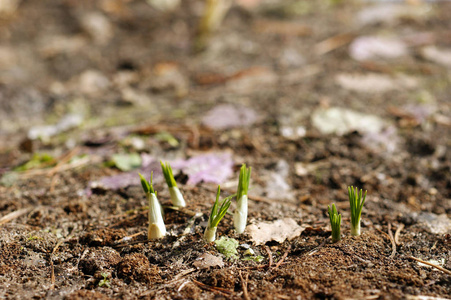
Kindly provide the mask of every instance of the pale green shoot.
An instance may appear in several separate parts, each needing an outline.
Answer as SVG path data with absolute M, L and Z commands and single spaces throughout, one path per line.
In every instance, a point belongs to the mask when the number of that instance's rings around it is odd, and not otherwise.
M 352 187 L 348 187 L 348 191 L 350 207 L 351 211 L 351 235 L 355 236 L 359 236 L 360 234 L 360 221 L 362 209 L 364 204 L 367 193 L 367 191 L 365 191 L 365 193 L 362 198 L 363 191 L 361 188 L 359 193 L 358 189 L 351 186 Z
M 226 214 L 229 207 L 230 207 L 232 198 L 237 195 L 232 195 L 226 198 L 221 201 L 219 200 L 220 194 L 220 185 L 218 188 L 216 198 L 210 214 L 207 227 L 204 233 L 204 239 L 208 242 L 213 242 L 216 238 L 216 233 L 217 227 L 219 223 Z
M 160 204 L 157 198 L 157 194 L 153 187 L 152 181 L 153 173 L 151 173 L 150 181 L 148 181 L 140 174 L 139 174 L 141 182 L 143 189 L 146 194 L 148 200 L 149 206 L 149 211 L 148 216 L 149 222 L 148 235 L 148 239 L 151 240 L 162 238 L 166 233 L 165 225 L 163 220 L 162 209 Z
M 183 196 L 180 191 L 174 178 L 172 169 L 169 163 L 163 163 L 161 160 L 160 162 L 162 169 L 162 171 L 169 189 L 172 205 L 178 207 L 185 207 L 186 203 Z
M 247 223 L 248 209 L 248 191 L 250 179 L 251 171 L 251 167 L 247 168 L 245 164 L 243 164 L 240 170 L 240 172 L 237 193 L 237 207 L 234 213 L 234 226 L 237 233 L 240 234 L 244 232 Z
M 328 212 L 330 220 L 332 231 L 332 241 L 333 243 L 338 242 L 341 238 L 341 218 L 342 220 L 341 214 L 338 214 L 335 204 L 332 204 L 332 210 L 330 206 L 328 206 Z

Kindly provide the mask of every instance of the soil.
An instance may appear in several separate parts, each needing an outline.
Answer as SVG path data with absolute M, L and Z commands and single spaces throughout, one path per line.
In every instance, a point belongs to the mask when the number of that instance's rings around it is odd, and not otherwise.
M 449 219 L 451 212 L 451 134 L 449 118 L 451 110 L 449 68 L 422 57 L 420 43 L 411 44 L 408 55 L 389 61 L 359 62 L 348 56 L 349 37 L 380 34 L 406 35 L 425 32 L 434 38 L 425 43 L 451 48 L 451 3 L 432 3 L 432 12 L 427 18 L 405 17 L 390 23 L 381 22 L 363 26 L 354 25 L 355 14 L 373 4 L 342 1 L 272 1 L 250 9 L 234 5 L 203 51 L 193 51 L 203 1 L 185 1 L 173 12 L 162 12 L 139 0 L 40 0 L 22 0 L 16 11 L 1 14 L 0 28 L 0 173 L 3 177 L 0 192 L 0 219 L 0 297 L 6 299 L 210 299 L 214 298 L 253 299 L 424 299 L 416 296 L 451 298 L 451 275 L 439 269 L 420 265 L 412 256 L 451 269 L 451 241 Z M 188 187 L 186 173 L 175 174 L 188 205 L 186 210 L 171 210 L 168 191 L 161 180 L 154 184 L 163 205 L 168 235 L 159 241 L 147 241 L 147 203 L 139 185 L 117 189 L 90 188 L 93 181 L 122 172 L 106 163 L 114 153 L 138 151 L 166 161 L 207 152 L 230 151 L 236 175 L 242 162 L 253 167 L 249 206 L 249 223 L 291 218 L 306 229 L 292 240 L 255 245 L 248 234 L 238 235 L 233 231 L 232 216 L 227 214 L 218 228 L 218 236 L 228 236 L 250 246 L 263 261 L 243 260 L 245 249 L 240 245 L 238 259 L 227 259 L 202 237 L 215 192 L 215 185 L 203 183 Z M 379 148 L 369 147 L 359 129 L 340 135 L 323 133 L 309 121 L 315 109 L 339 106 L 388 119 L 397 131 L 396 150 L 387 149 L 388 139 Z M 405 74 L 416 77 L 419 83 L 412 89 L 395 89 L 387 92 L 361 93 L 341 88 L 336 82 L 336 74 L 369 72 L 385 75 Z M 250 108 L 258 115 L 253 124 L 213 130 L 201 120 L 218 103 Z M 362 236 L 350 236 L 347 189 L 351 184 L 369 191 L 362 215 Z M 29 128 L 57 123 L 66 113 L 84 113 L 83 124 L 45 139 L 29 138 Z M 434 101 L 435 115 L 420 121 L 402 108 L 425 93 Z M 327 206 L 335 202 L 343 217 L 341 242 L 331 243 Z M 49 153 L 57 160 L 18 172 L 11 171 L 33 158 L 33 153 Z M 223 267 L 197 268 L 194 264 L 205 252 L 224 259 Z M 339 42 L 324 54 L 317 51 L 319 43 L 336 36 Z M 286 126 L 305 128 L 305 134 L 292 138 L 281 133 Z M 267 178 L 285 172 L 286 190 Z M 131 137 L 144 139 L 145 147 L 134 151 Z M 170 133 L 179 143 L 173 144 L 159 134 Z M 299 171 L 299 165 L 316 167 L 305 174 Z M 75 164 L 74 158 L 90 157 L 88 163 Z M 234 191 L 234 185 L 225 183 L 225 196 Z M 437 220 L 446 220 L 442 230 Z

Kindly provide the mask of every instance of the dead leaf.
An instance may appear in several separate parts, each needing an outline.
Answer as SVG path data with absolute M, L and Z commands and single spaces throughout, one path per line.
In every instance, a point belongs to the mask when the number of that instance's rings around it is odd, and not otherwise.
M 288 36 L 307 36 L 312 34 L 312 30 L 311 27 L 295 22 L 267 20 L 257 20 L 254 24 L 254 30 L 259 33 L 272 34 Z
M 419 83 L 417 79 L 411 76 L 403 75 L 392 76 L 373 73 L 363 74 L 346 73 L 342 73 L 337 75 L 335 79 L 337 84 L 343 88 L 348 90 L 365 93 L 382 93 L 394 90 L 405 89 L 411 89 L 417 87 Z
M 221 130 L 244 126 L 252 125 L 257 119 L 257 113 L 253 109 L 241 106 L 236 106 L 229 104 L 222 104 L 215 107 L 211 110 L 203 117 L 202 121 L 203 125 L 215 130 Z
M 347 44 L 353 40 L 355 34 L 351 34 L 347 33 L 345 34 L 341 34 L 333 36 L 316 44 L 315 47 L 315 51 L 318 55 L 322 55 L 341 47 Z
M 366 7 L 357 14 L 356 20 L 358 25 L 362 26 L 380 23 L 392 24 L 402 19 L 407 19 L 405 18 L 416 20 L 426 19 L 430 16 L 432 11 L 431 6 L 426 4 L 416 5 L 396 4 L 388 3 L 384 3 Z
M 196 268 L 201 269 L 208 269 L 211 267 L 218 267 L 222 268 L 224 265 L 223 259 L 221 257 L 215 256 L 209 253 L 205 253 L 196 259 L 196 260 L 193 264 Z
M 439 215 L 431 213 L 426 212 L 422 212 L 418 214 L 413 212 L 413 216 L 417 222 L 424 226 L 428 231 L 434 234 L 446 234 L 451 232 L 451 221 L 446 214 Z
M 311 119 L 313 126 L 319 130 L 323 134 L 333 134 L 342 135 L 354 131 L 358 131 L 362 133 L 371 132 L 380 132 L 387 124 L 387 122 L 380 118 L 374 115 L 370 115 L 357 112 L 347 109 L 336 107 L 324 109 L 318 109 L 313 112 Z
M 296 221 L 290 218 L 283 218 L 285 219 L 278 220 L 271 222 L 261 222 L 254 224 L 248 225 L 246 229 L 252 240 L 256 245 L 261 245 L 267 242 L 271 241 L 275 241 L 281 243 L 287 239 L 290 240 L 300 235 L 304 231 L 306 227 L 305 225 L 299 226 Z
M 158 183 L 162 181 L 163 177 L 159 161 L 146 155 L 141 155 L 142 162 L 142 166 L 140 169 L 129 172 L 126 172 L 111 176 L 107 176 L 103 177 L 96 181 L 89 182 L 89 189 L 116 190 L 130 186 L 137 186 L 141 184 L 138 175 L 139 172 L 149 180 L 151 172 L 153 172 L 153 182 Z
M 351 44 L 349 48 L 350 56 L 354 59 L 358 61 L 362 61 L 378 59 L 392 59 L 404 56 L 408 54 L 408 49 L 406 45 L 402 40 L 392 37 L 366 36 L 362 36 L 355 39 Z
M 278 77 L 276 73 L 272 70 L 268 68 L 264 67 L 253 67 L 248 69 L 242 70 L 230 76 L 226 83 L 227 89 L 233 92 L 242 93 L 247 93 L 273 85 L 277 83 Z
M 448 68 L 451 68 L 451 49 L 446 49 L 438 48 L 434 46 L 429 46 L 422 49 L 421 53 L 423 57 L 433 62 Z
M 232 169 L 234 164 L 231 153 L 227 152 L 212 152 L 210 153 L 202 154 L 191 158 L 187 160 L 179 160 L 171 163 L 172 169 L 181 170 L 189 177 L 187 184 L 192 185 L 202 182 L 210 182 L 218 184 L 225 182 L 233 173 Z

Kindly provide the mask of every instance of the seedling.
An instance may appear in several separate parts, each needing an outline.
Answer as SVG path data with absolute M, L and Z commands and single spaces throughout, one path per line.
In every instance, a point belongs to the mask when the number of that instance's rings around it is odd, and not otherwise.
M 332 241 L 333 243 L 338 242 L 341 238 L 341 229 L 340 231 L 341 223 L 341 214 L 338 214 L 335 204 L 332 204 L 332 210 L 329 205 L 328 208 L 328 212 L 330 220 L 332 231 Z
M 358 193 L 358 189 L 351 186 L 352 187 L 348 187 L 348 191 L 351 213 L 351 235 L 355 236 L 359 236 L 360 234 L 360 221 L 362 209 L 364 204 L 367 193 L 367 191 L 365 191 L 365 193 L 362 199 L 362 195 L 363 191 L 362 188 Z
M 101 276 L 104 278 L 99 281 L 98 286 L 101 287 L 105 286 L 106 287 L 111 288 L 111 285 L 109 280 L 108 279 L 108 274 L 106 273 L 101 273 Z
M 139 174 L 141 182 L 143 189 L 146 194 L 148 200 L 149 206 L 149 211 L 148 216 L 149 220 L 148 237 L 149 240 L 153 240 L 161 238 L 166 234 L 166 230 L 165 225 L 163 220 L 162 209 L 160 204 L 157 198 L 157 194 L 154 190 L 152 183 L 153 172 L 149 181 L 145 181 L 147 180 L 140 174 Z
M 164 164 L 162 161 L 160 161 L 161 167 L 167 184 L 169 189 L 172 205 L 178 207 L 185 207 L 186 205 L 184 198 L 179 189 L 173 175 L 172 169 L 169 163 Z
M 236 195 L 232 195 L 219 202 L 220 192 L 220 186 L 218 186 L 217 194 L 216 199 L 212 208 L 211 212 L 206 229 L 204 233 L 204 238 L 207 242 L 211 242 L 215 241 L 216 237 L 217 226 L 226 213 L 231 203 L 231 199 Z
M 240 170 L 239 180 L 237 192 L 237 207 L 234 213 L 234 226 L 237 233 L 240 234 L 244 232 L 247 223 L 248 207 L 248 190 L 251 172 L 251 168 L 246 168 L 246 164 L 243 164 Z

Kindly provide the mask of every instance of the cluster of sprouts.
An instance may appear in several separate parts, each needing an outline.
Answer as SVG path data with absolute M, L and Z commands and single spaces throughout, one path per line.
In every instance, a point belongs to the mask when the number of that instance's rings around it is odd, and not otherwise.
M 360 236 L 360 221 L 362 209 L 367 195 L 367 190 L 364 194 L 362 189 L 355 188 L 352 186 L 348 188 L 348 192 L 349 200 L 351 215 L 351 235 L 356 236 Z M 332 231 L 332 243 L 338 242 L 341 238 L 341 232 L 340 228 L 341 224 L 341 214 L 338 213 L 334 203 L 331 209 L 328 205 L 328 212 L 330 220 Z
M 215 241 L 216 237 L 217 226 L 227 212 L 231 204 L 233 198 L 237 196 L 237 207 L 234 214 L 234 226 L 237 233 L 243 233 L 247 223 L 248 203 L 248 192 L 251 170 L 250 166 L 248 169 L 244 163 L 240 171 L 237 194 L 231 195 L 220 201 L 220 185 L 218 188 L 215 201 L 211 211 L 206 229 L 204 233 L 204 238 L 207 242 L 211 242 Z M 140 178 L 141 184 L 148 200 L 149 210 L 148 217 L 149 221 L 148 234 L 148 240 L 154 240 L 159 239 L 165 236 L 166 230 L 163 218 L 163 210 L 158 200 L 156 191 L 154 190 L 152 180 L 152 174 L 148 182 L 143 175 L 139 174 Z M 186 203 L 182 194 L 178 187 L 171 167 L 169 163 L 160 162 L 163 174 L 169 190 L 172 205 L 176 207 L 185 207 Z
M 243 164 L 240 170 L 239 180 L 236 194 L 229 196 L 220 201 L 220 187 L 219 185 L 204 234 L 205 241 L 212 242 L 216 240 L 216 233 L 218 225 L 226 214 L 231 204 L 233 198 L 237 197 L 236 208 L 233 217 L 235 231 L 239 234 L 243 233 L 247 224 L 248 204 L 248 192 L 251 173 L 251 168 Z M 149 206 L 148 219 L 149 217 L 148 239 L 153 240 L 161 238 L 167 233 L 163 219 L 163 210 L 157 198 L 157 194 L 153 187 L 152 178 L 152 173 L 149 182 L 139 173 L 142 186 L 148 200 Z M 356 236 L 360 236 L 360 220 L 363 206 L 368 192 L 352 187 L 348 187 L 348 192 L 351 215 L 351 235 Z M 171 167 L 169 163 L 160 162 L 163 174 L 169 190 L 172 204 L 176 207 L 185 207 L 186 203 L 183 196 L 178 187 Z M 332 230 L 332 243 L 338 242 L 341 238 L 341 224 L 342 216 L 338 212 L 334 203 L 332 206 L 328 206 L 328 213 Z

